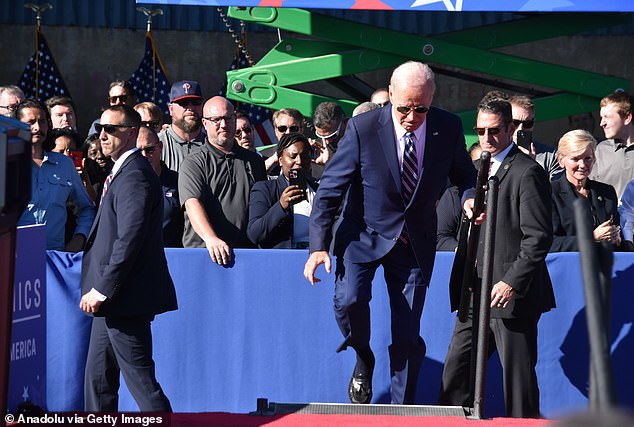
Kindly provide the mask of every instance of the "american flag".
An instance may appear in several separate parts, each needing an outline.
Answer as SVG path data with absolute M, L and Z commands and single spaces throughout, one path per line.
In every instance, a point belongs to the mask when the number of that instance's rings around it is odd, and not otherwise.
M 243 103 L 236 103 L 236 109 L 241 110 L 247 114 L 251 123 L 255 130 L 255 140 L 254 142 L 256 147 L 267 146 L 278 143 L 271 120 L 272 114 L 271 110 L 260 106 Z M 245 55 L 241 51 L 238 58 L 233 59 L 230 70 L 242 69 L 250 67 Z M 226 80 L 219 91 L 219 95 L 226 96 L 227 81 Z
M 25 68 L 18 84 L 27 98 L 32 98 L 40 101 L 44 101 L 53 96 L 70 96 L 69 92 L 62 78 L 55 61 L 44 36 L 39 29 L 36 29 L 35 37 L 36 39 L 36 50 L 34 54 L 30 59 Z
M 165 115 L 169 116 L 168 106 L 169 100 L 169 94 L 171 85 L 168 77 L 156 48 L 151 32 L 147 32 L 145 42 L 145 51 L 143 59 L 128 81 L 133 87 L 137 95 L 139 102 L 144 102 L 149 101 L 158 105 L 161 110 Z

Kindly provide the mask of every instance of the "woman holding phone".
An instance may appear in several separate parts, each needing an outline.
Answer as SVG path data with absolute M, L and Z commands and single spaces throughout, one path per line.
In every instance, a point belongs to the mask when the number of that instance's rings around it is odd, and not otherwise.
M 554 237 L 550 252 L 579 251 L 577 240 L 574 213 L 574 203 L 578 198 L 583 201 L 584 210 L 592 225 L 594 241 L 610 243 L 615 251 L 630 251 L 629 243 L 624 241 L 619 224 L 618 201 L 615 189 L 610 185 L 589 179 L 595 160 L 595 153 L 596 141 L 590 133 L 584 130 L 574 130 L 568 132 L 561 137 L 558 146 L 558 160 L 565 173 L 564 177 L 552 182 L 553 212 L 552 218 Z
M 282 173 L 274 180 L 256 182 L 251 190 L 249 205 L 249 219 L 247 231 L 248 237 L 261 248 L 308 248 L 308 222 L 317 185 L 316 181 L 311 177 L 311 148 L 308 140 L 302 133 L 290 133 L 282 135 L 277 148 L 277 155 Z

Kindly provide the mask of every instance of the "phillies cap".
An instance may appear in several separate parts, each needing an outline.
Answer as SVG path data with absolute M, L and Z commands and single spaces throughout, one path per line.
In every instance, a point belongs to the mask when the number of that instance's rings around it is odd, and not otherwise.
M 191 98 L 195 98 L 202 99 L 202 94 L 200 86 L 198 82 L 194 81 L 185 80 L 183 81 L 179 81 L 172 84 L 170 92 L 170 102 L 174 102 L 183 99 Z

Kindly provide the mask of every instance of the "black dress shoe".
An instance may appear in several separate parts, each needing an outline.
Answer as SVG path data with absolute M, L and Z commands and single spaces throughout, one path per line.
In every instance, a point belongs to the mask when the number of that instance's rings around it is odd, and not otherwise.
M 355 404 L 369 404 L 372 398 L 372 373 L 369 374 L 365 373 L 358 373 L 355 368 L 351 377 L 348 389 L 348 393 L 350 401 Z

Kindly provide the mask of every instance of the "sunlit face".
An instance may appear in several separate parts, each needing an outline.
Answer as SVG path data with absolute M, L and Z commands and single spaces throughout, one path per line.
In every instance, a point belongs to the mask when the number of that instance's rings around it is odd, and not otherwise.
M 32 144 L 43 144 L 46 139 L 49 127 L 45 112 L 38 108 L 26 108 L 21 110 L 21 114 L 20 121 L 29 125 L 30 126 L 31 138 Z
M 483 112 L 479 112 L 477 117 L 476 128 L 485 129 L 484 134 L 478 136 L 481 149 L 488 152 L 493 156 L 497 155 L 503 151 L 512 143 L 511 139 L 514 131 L 514 126 L 511 124 L 505 126 L 501 115 L 497 114 Z
M 218 97 L 208 100 L 204 107 L 203 114 L 204 114 L 203 123 L 210 143 L 223 151 L 227 152 L 231 151 L 235 142 L 236 119 L 233 105 L 224 98 Z
M 53 129 L 70 127 L 76 130 L 76 119 L 75 114 L 72 107 L 68 105 L 56 105 L 50 109 L 51 119 Z
M 144 127 L 139 129 L 139 133 L 136 142 L 136 147 L 141 151 L 142 155 L 146 157 L 155 170 L 160 170 L 160 164 L 162 145 L 155 132 L 148 128 Z
M 600 115 L 601 121 L 600 125 L 604 131 L 606 139 L 627 139 L 627 131 L 626 127 L 632 122 L 632 115 L 630 114 L 624 118 L 621 117 L 618 112 L 618 104 L 611 103 L 600 109 Z
M 560 156 L 559 163 L 565 170 L 566 177 L 570 183 L 584 183 L 590 174 L 595 161 L 594 153 L 591 147 L 587 147 L 585 151 L 572 155 Z
M 380 91 L 376 93 L 371 97 L 370 102 L 374 103 L 382 107 L 382 106 L 386 105 L 389 101 L 389 92 L 387 91 Z
M 202 125 L 201 119 L 203 111 L 203 98 L 184 98 L 171 103 L 168 106 L 169 111 L 172 118 L 172 125 L 188 133 L 196 132 Z
M 283 114 L 279 114 L 276 118 L 275 129 L 275 133 L 278 139 L 281 139 L 282 135 L 294 132 L 303 133 L 303 124 L 298 120 L 289 115 Z
M 129 95 L 124 87 L 119 85 L 114 85 L 109 91 L 108 95 L 109 99 L 109 103 L 111 106 L 114 105 L 126 104 L 127 105 L 134 105 L 134 101 L 130 95 Z
M 104 155 L 111 158 L 116 161 L 123 153 L 134 146 L 136 141 L 137 129 L 129 126 L 123 114 L 117 111 L 106 110 L 102 114 L 99 124 L 105 128 L 101 128 L 100 137 L 102 149 Z M 112 125 L 113 127 L 110 133 L 107 132 L 105 126 Z
M 15 94 L 11 94 L 4 91 L 0 96 L 0 115 L 7 116 L 11 116 L 15 110 L 17 106 L 23 99 Z
M 428 112 L 419 113 L 414 110 L 414 107 L 430 107 L 433 99 L 434 94 L 433 83 L 429 81 L 422 86 L 414 86 L 398 83 L 390 85 L 389 90 L 389 97 L 392 104 L 393 111 L 400 125 L 408 132 L 412 132 L 419 128 L 424 122 Z M 398 107 L 411 107 L 407 113 L 402 113 L 398 111 Z
M 534 127 L 535 115 L 534 110 L 530 109 L 527 109 L 517 105 L 511 104 L 512 110 L 512 116 L 515 123 L 515 130 L 513 134 L 513 141 L 517 141 L 517 130 L 527 130 L 532 131 Z M 528 126 L 526 122 L 529 122 Z
M 243 117 L 236 118 L 236 131 L 235 138 L 237 143 L 242 147 L 246 149 L 251 151 L 255 151 L 254 140 L 254 130 L 249 121 L 249 120 Z
M 307 144 L 301 142 L 297 142 L 285 148 L 279 161 L 283 175 L 288 179 L 288 171 L 292 169 L 296 169 L 300 168 L 304 170 L 305 174 L 309 176 L 311 169 L 311 151 Z
M 90 146 L 87 152 L 87 157 L 95 161 L 102 169 L 105 168 L 108 163 L 106 158 L 102 151 L 101 144 L 101 140 L 97 140 L 90 143 Z
M 343 136 L 345 131 L 345 120 L 342 120 L 338 125 L 336 124 L 329 126 L 323 127 L 319 127 L 315 126 L 315 134 L 318 139 L 321 140 L 322 144 L 329 144 L 336 148 L 340 140 Z

